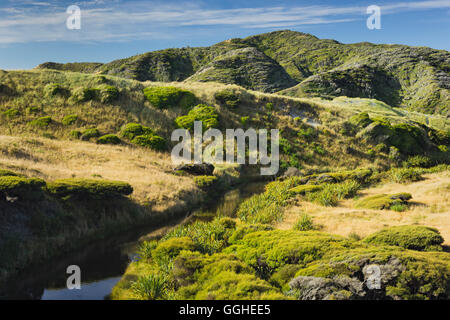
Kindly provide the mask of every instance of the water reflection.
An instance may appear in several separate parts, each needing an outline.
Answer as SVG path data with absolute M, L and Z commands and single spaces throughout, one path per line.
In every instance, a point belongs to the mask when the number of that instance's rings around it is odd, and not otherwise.
M 134 231 L 107 241 L 101 241 L 78 252 L 73 253 L 68 256 L 53 259 L 45 264 L 23 272 L 15 279 L 4 285 L 0 285 L 0 299 L 32 300 L 101 300 L 106 298 L 124 273 L 128 264 L 135 258 L 139 241 L 160 237 L 172 228 L 167 226 L 163 228 L 147 228 L 146 230 Z M 217 215 L 234 217 L 240 203 L 253 194 L 262 192 L 265 184 L 259 183 L 253 183 L 226 193 L 220 200 L 210 204 L 208 208 L 195 212 L 189 220 L 190 223 L 203 216 L 207 221 Z M 80 290 L 67 290 L 66 285 L 67 277 L 66 270 L 69 265 L 78 265 L 81 269 L 82 286 Z

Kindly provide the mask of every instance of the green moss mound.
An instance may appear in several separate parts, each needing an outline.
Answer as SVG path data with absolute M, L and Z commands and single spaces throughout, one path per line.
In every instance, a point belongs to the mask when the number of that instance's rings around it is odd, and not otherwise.
M 114 198 L 118 196 L 127 196 L 133 193 L 133 189 L 130 184 L 124 182 L 116 181 L 85 179 L 65 179 L 51 182 L 47 184 L 47 191 L 52 195 L 60 198 L 69 197 L 76 197 L 81 199 L 85 197 L 97 199 L 103 199 Z
M 391 227 L 378 232 L 364 239 L 366 243 L 381 245 L 390 245 L 402 247 L 408 249 L 422 251 L 441 251 L 442 247 L 441 246 L 444 240 L 437 229 L 421 226 L 399 226 L 395 227 Z
M 365 209 L 380 210 L 388 210 L 398 205 L 407 205 L 409 200 L 412 199 L 411 194 L 403 193 L 392 195 L 386 194 L 382 194 L 371 196 L 358 200 L 355 204 L 355 208 Z
M 62 124 L 66 126 L 68 126 L 72 125 L 76 123 L 78 119 L 78 116 L 76 115 L 66 115 L 62 120 Z
M 101 87 L 99 92 L 100 100 L 103 103 L 111 103 L 118 99 L 120 94 L 119 89 L 113 86 L 103 86 L 105 87 Z
M 99 144 L 118 145 L 122 143 L 121 139 L 116 135 L 112 134 L 108 134 L 101 137 L 97 140 L 98 145 Z
M 50 97 L 59 96 L 66 97 L 70 96 L 70 90 L 66 88 L 61 84 L 55 83 L 51 83 L 53 84 L 49 84 L 44 87 L 44 92 L 46 96 Z
M 138 136 L 149 135 L 153 135 L 154 131 L 150 128 L 137 123 L 128 123 L 121 128 L 121 132 L 120 135 L 125 138 L 132 140 L 136 137 Z
M 212 187 L 217 181 L 219 179 L 215 176 L 198 176 L 194 178 L 194 181 L 197 186 L 202 189 L 206 189 Z
M 77 88 L 74 92 L 72 96 L 72 98 L 74 101 L 79 103 L 84 102 L 92 101 L 96 100 L 99 95 L 100 91 L 100 89 L 96 88 Z
M 367 112 L 363 112 L 350 118 L 349 123 L 350 123 L 360 129 L 365 128 L 371 124 L 372 122 L 373 124 L 373 120 L 371 120 L 368 113 Z
M 155 107 L 161 109 L 173 108 L 178 106 L 184 108 L 188 108 L 194 106 L 197 99 L 193 93 L 189 91 L 180 89 L 175 87 L 153 87 L 144 89 L 144 94 L 147 100 Z
M 217 127 L 219 123 L 218 120 L 219 115 L 218 114 L 214 107 L 209 106 L 201 104 L 195 107 L 190 111 L 189 111 L 188 115 L 179 117 L 175 120 L 178 127 L 190 130 L 194 130 L 194 121 L 201 121 L 203 125 L 203 129 L 207 130 L 214 127 Z
M 155 135 L 141 135 L 143 136 L 138 136 L 134 138 L 131 142 L 136 145 L 147 148 L 149 148 L 156 151 L 164 151 L 166 148 L 166 140 L 163 138 L 159 136 Z
M 44 180 L 35 178 L 27 178 L 19 176 L 3 175 L 5 176 L 0 176 L 0 191 L 3 195 L 1 200 L 4 200 L 6 195 L 10 197 L 17 197 L 21 200 L 36 200 L 41 198 L 43 194 L 42 190 L 46 184 Z
M 41 128 L 45 128 L 49 126 L 52 122 L 52 118 L 49 116 L 44 116 L 46 117 L 41 117 L 37 119 L 33 120 L 30 122 L 28 123 L 32 126 Z
M 243 261 L 254 268 L 259 276 L 266 279 L 282 266 L 288 264 L 295 264 L 303 266 L 312 261 L 319 259 L 327 252 L 347 248 L 351 246 L 350 241 L 344 238 L 338 236 L 334 236 L 322 233 L 309 231 L 305 232 L 297 231 L 290 231 L 275 230 L 271 231 L 261 231 L 248 234 L 244 238 L 228 248 L 224 250 L 224 253 L 233 253 Z
M 97 138 L 101 135 L 99 130 L 95 128 L 91 128 L 83 131 L 81 136 L 80 139 L 84 141 L 88 141 L 93 138 Z

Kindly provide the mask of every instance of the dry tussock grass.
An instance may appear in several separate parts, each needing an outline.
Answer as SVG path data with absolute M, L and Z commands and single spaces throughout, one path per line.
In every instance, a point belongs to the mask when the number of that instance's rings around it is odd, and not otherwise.
M 190 178 L 172 175 L 172 163 L 169 154 L 164 154 L 142 149 L 125 146 L 107 146 L 78 141 L 61 141 L 42 138 L 35 138 L 0 136 L 0 167 L 14 170 L 30 176 L 38 177 L 48 180 L 54 180 L 74 177 L 83 178 L 98 178 L 125 181 L 130 183 L 134 188 L 133 198 L 143 203 L 157 204 L 155 210 L 163 209 L 178 202 L 181 196 L 191 193 L 193 198 L 198 191 Z
M 401 213 L 387 210 L 362 210 L 353 208 L 354 200 L 342 201 L 337 208 L 325 207 L 302 201 L 287 210 L 284 221 L 280 223 L 277 227 L 284 230 L 292 228 L 299 217 L 304 213 L 310 214 L 315 223 L 321 225 L 323 231 L 344 236 L 354 233 L 364 237 L 386 227 L 392 226 L 418 224 L 438 228 L 445 240 L 445 244 L 450 245 L 450 171 L 441 173 L 425 175 L 426 180 L 406 185 L 391 183 L 361 191 L 361 196 L 367 196 L 385 193 L 392 194 L 403 192 L 411 193 L 413 197 L 412 204 L 409 210 Z

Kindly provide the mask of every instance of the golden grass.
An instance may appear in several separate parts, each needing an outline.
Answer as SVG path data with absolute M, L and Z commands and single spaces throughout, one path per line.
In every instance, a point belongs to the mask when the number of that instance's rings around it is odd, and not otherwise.
M 297 204 L 287 209 L 284 221 L 278 224 L 277 228 L 286 230 L 292 228 L 299 217 L 304 213 L 310 214 L 315 223 L 321 226 L 323 231 L 344 236 L 354 233 L 362 237 L 367 236 L 386 227 L 392 226 L 417 224 L 438 228 L 445 240 L 445 244 L 450 246 L 450 171 L 441 173 L 425 175 L 426 180 L 406 185 L 391 183 L 361 191 L 361 196 L 367 196 L 385 193 L 392 194 L 403 192 L 411 193 L 413 197 L 411 201 L 412 205 L 408 211 L 400 213 L 387 210 L 362 210 L 353 208 L 354 200 L 342 201 L 337 208 L 325 207 L 299 200 Z
M 163 210 L 173 204 L 179 202 L 181 196 L 191 192 L 193 197 L 199 192 L 190 178 L 172 175 L 172 163 L 169 154 L 164 154 L 142 149 L 125 146 L 109 146 L 77 141 L 62 141 L 39 138 L 0 136 L 0 168 L 8 168 L 32 176 L 50 180 L 75 177 L 84 178 L 99 178 L 129 182 L 134 188 L 133 198 L 140 202 L 152 204 L 155 211 Z

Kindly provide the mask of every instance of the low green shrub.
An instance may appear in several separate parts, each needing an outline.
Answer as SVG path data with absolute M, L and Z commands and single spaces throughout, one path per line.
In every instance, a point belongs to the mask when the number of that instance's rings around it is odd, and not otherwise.
M 441 246 L 444 240 L 437 229 L 421 226 L 412 226 L 400 226 L 392 227 L 382 230 L 371 235 L 364 239 L 364 242 L 379 245 L 391 245 L 413 250 L 424 251 L 443 251 Z
M 54 196 L 61 198 L 68 197 L 75 197 L 80 198 L 87 197 L 95 199 L 103 199 L 114 198 L 120 196 L 127 196 L 133 193 L 133 189 L 130 184 L 123 182 L 115 181 L 84 179 L 75 179 L 67 179 L 54 181 L 47 184 L 47 191 Z
M 360 208 L 376 210 L 388 210 L 395 206 L 396 209 L 400 205 L 407 205 L 407 201 L 408 201 L 412 198 L 411 194 L 403 193 L 399 194 L 391 195 L 386 194 L 382 194 L 366 197 L 357 201 L 355 204 L 355 208 Z
M 215 93 L 214 97 L 218 103 L 226 106 L 231 108 L 235 108 L 240 102 L 240 97 L 231 90 L 227 89 L 225 89 Z
M 206 189 L 212 187 L 217 181 L 219 179 L 215 176 L 198 176 L 194 178 L 194 181 L 197 186 L 202 189 Z
M 243 127 L 246 127 L 249 121 L 250 117 L 246 116 L 240 118 L 240 122 Z
M 294 231 L 274 230 L 272 231 L 264 231 L 254 232 L 247 235 L 235 244 L 225 249 L 223 253 L 234 254 L 247 264 L 254 268 L 258 275 L 263 279 L 267 279 L 276 271 L 281 267 L 287 264 L 295 264 L 303 266 L 312 261 L 320 259 L 325 253 L 341 249 L 346 249 L 351 245 L 350 241 L 342 237 L 330 235 L 314 231 L 304 231 L 306 232 Z
M 144 94 L 147 100 L 155 107 L 161 109 L 173 108 L 178 106 L 184 108 L 188 108 L 194 106 L 197 99 L 193 93 L 189 91 L 180 89 L 175 87 L 151 87 L 144 89 Z
M 132 140 L 136 137 L 139 136 L 149 135 L 153 135 L 156 133 L 150 128 L 137 123 L 128 123 L 121 128 L 121 132 L 120 135 L 125 138 L 126 138 L 131 141 Z
M 265 224 L 243 224 L 236 228 L 236 229 L 233 233 L 229 239 L 229 244 L 234 244 L 238 241 L 242 239 L 248 234 L 259 231 L 269 231 L 274 229 L 271 225 Z
M 66 115 L 62 120 L 62 124 L 66 126 L 68 126 L 72 125 L 76 123 L 78 119 L 78 116 L 76 115 Z
M 200 104 L 195 107 L 185 116 L 178 117 L 175 122 L 179 128 L 185 128 L 183 129 L 193 130 L 195 121 L 201 121 L 203 124 L 203 130 L 207 130 L 214 127 L 217 127 L 219 123 L 218 120 L 219 115 L 218 114 L 214 107 L 209 106 Z
M 77 88 L 74 92 L 72 96 L 72 99 L 76 102 L 86 102 L 96 100 L 99 95 L 100 89 L 94 88 Z
M 152 149 L 152 150 L 159 151 L 164 151 L 166 148 L 166 143 L 165 139 L 159 136 L 155 135 L 141 135 L 143 136 L 138 136 L 134 138 L 131 142 L 132 143 L 139 146 Z
M 119 89 L 113 86 L 103 86 L 105 87 L 101 87 L 99 93 L 100 97 L 100 101 L 103 103 L 111 103 L 118 99 L 119 97 Z
M 41 198 L 43 194 L 43 189 L 46 184 L 44 180 L 35 178 L 27 178 L 20 176 L 3 175 L 5 176 L 0 176 L 0 192 L 11 197 L 17 197 L 21 200 L 37 200 Z M 4 197 L 1 198 L 4 199 Z
M 408 183 L 415 182 L 423 180 L 423 178 L 420 171 L 414 168 L 394 168 L 389 171 L 388 175 L 390 179 L 394 182 L 403 184 Z
M 87 141 L 93 138 L 97 138 L 100 137 L 100 132 L 98 129 L 94 128 L 90 128 L 83 131 L 81 136 L 80 139 L 84 141 Z
M 49 84 L 44 87 L 44 92 L 46 96 L 51 97 L 59 95 L 60 96 L 66 97 L 70 96 L 70 90 L 66 88 L 64 88 L 61 84 L 53 83 L 54 84 Z
M 52 121 L 52 118 L 49 116 L 44 116 L 46 117 L 41 117 L 37 119 L 33 120 L 30 122 L 28 123 L 32 126 L 43 128 L 48 127 Z
M 420 167 L 421 168 L 428 168 L 432 167 L 433 163 L 431 159 L 428 157 L 420 155 L 416 155 L 418 156 L 409 157 L 406 161 L 403 162 L 403 167 L 408 168 Z
M 160 242 L 156 248 L 151 253 L 153 261 L 154 261 L 161 266 L 168 263 L 171 263 L 172 260 L 178 256 L 180 252 L 184 250 L 191 251 L 195 249 L 195 243 L 188 237 L 179 237 L 177 238 L 173 238 Z
M 98 142 L 96 143 L 101 144 L 118 145 L 122 143 L 122 142 L 119 137 L 113 134 L 109 134 L 101 137 L 96 141 Z
M 368 126 L 372 123 L 373 123 L 373 120 L 371 120 L 368 113 L 367 112 L 363 112 L 350 118 L 349 121 L 349 123 L 360 129 L 366 128 Z

